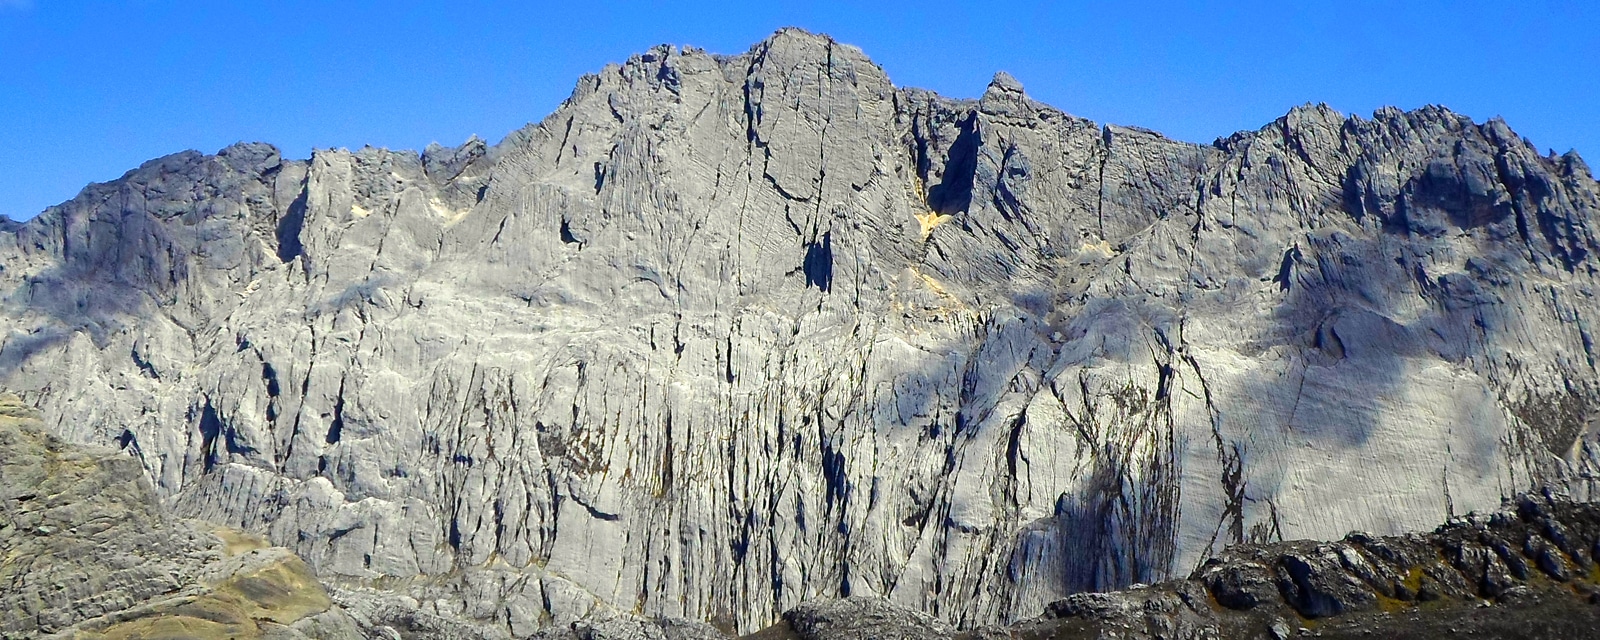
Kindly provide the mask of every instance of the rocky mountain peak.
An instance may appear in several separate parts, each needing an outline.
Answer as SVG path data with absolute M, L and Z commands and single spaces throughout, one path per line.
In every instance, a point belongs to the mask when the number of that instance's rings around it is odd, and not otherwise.
M 1003 73 L 977 102 L 897 86 L 857 49 L 799 30 L 783 30 L 739 56 L 662 46 L 584 78 L 557 111 L 500 141 L 411 151 L 326 149 L 296 161 L 263 144 L 163 157 L 0 234 L 0 385 L 19 394 L 61 438 L 122 450 L 174 510 L 286 545 L 327 581 L 390 585 L 420 608 L 520 637 L 623 610 L 759 629 L 808 598 L 872 595 L 961 627 L 1032 617 L 1063 595 L 1183 576 L 1232 544 L 1337 537 L 1352 528 L 1399 535 L 1546 484 L 1592 499 L 1600 461 L 1600 381 L 1592 346 L 1600 190 L 1576 156 L 1543 157 L 1498 123 L 1480 125 L 1436 107 L 1347 118 L 1319 104 L 1206 147 L 1073 117 L 1031 100 Z
M 1592 171 L 1576 150 L 1571 150 L 1561 155 L 1562 171 L 1564 176 L 1578 179 L 1578 183 L 1582 185 L 1582 179 L 1587 178 L 1589 182 L 1594 182 L 1595 178 Z
M 1004 71 L 999 71 L 994 76 L 988 86 L 986 94 L 993 92 L 998 95 L 1009 94 L 1019 95 L 1024 93 L 1022 84 L 1014 77 L 1010 74 Z
M 1021 83 L 1008 73 L 1000 70 L 991 80 L 979 102 L 981 112 L 996 116 L 1010 116 L 1027 118 L 1035 107 L 1025 94 Z

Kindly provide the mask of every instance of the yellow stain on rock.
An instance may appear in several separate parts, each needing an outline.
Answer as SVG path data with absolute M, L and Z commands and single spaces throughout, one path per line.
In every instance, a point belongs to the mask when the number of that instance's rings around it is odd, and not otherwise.
M 252 619 L 267 620 L 281 624 L 287 624 L 328 610 L 333 604 L 323 587 L 315 578 L 308 567 L 298 556 L 288 555 L 281 559 L 252 570 L 237 573 L 214 586 L 211 596 L 233 602 Z
M 921 237 L 925 240 L 929 237 L 935 228 L 950 220 L 953 216 L 941 214 L 931 211 L 925 213 L 913 214 L 919 223 L 921 233 Z
M 428 204 L 430 209 L 443 220 L 446 227 L 452 226 L 465 218 L 471 213 L 471 209 L 463 209 L 457 210 L 449 208 L 446 204 L 437 198 L 431 198 Z
M 950 302 L 957 307 L 965 307 L 958 298 L 948 292 L 938 280 L 924 273 L 917 269 L 913 269 L 914 273 L 919 276 L 926 286 L 938 296 Z
M 218 527 L 212 532 L 224 542 L 224 553 L 228 556 L 234 556 L 254 550 L 267 548 L 271 546 L 265 539 L 259 536 L 226 527 Z
M 914 207 L 920 209 L 920 212 L 913 212 L 913 216 L 918 221 L 922 240 L 927 240 L 935 228 L 950 220 L 953 216 L 936 212 L 927 204 L 924 185 L 919 176 L 913 175 L 906 194 Z
M 1080 253 L 1083 254 L 1095 253 L 1099 254 L 1105 258 L 1110 258 L 1115 256 L 1115 251 L 1108 241 L 1103 239 L 1096 243 L 1083 243 L 1080 247 Z

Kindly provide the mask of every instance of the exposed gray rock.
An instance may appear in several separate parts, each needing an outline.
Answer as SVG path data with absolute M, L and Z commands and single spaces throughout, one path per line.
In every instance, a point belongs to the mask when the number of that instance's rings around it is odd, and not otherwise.
M 1563 581 L 1544 574 L 1511 578 L 1508 586 L 1493 588 L 1484 573 L 1485 559 L 1493 559 L 1505 541 L 1515 541 L 1521 550 L 1512 552 L 1529 562 L 1545 555 L 1565 564 L 1575 561 L 1556 541 L 1577 549 L 1600 542 L 1600 506 L 1548 495 L 1522 495 L 1496 512 L 1458 517 L 1428 533 L 1383 537 L 1355 532 L 1336 542 L 1299 541 L 1237 545 L 1209 560 L 1189 578 L 1101 593 L 1079 593 L 1049 604 L 1044 615 L 1007 626 L 955 631 L 921 614 L 878 600 L 859 598 L 807 603 L 785 614 L 781 622 L 750 636 L 747 640 L 840 640 L 870 637 L 965 640 L 1048 638 L 1059 640 L 1283 640 L 1293 637 L 1430 639 L 1444 637 L 1473 637 L 1511 640 L 1600 638 L 1600 573 L 1571 574 Z M 1250 593 L 1248 602 L 1228 595 Z
M 1499 121 L 1480 124 L 1437 107 L 1351 118 L 1317 105 L 1208 145 L 1182 144 L 1141 129 L 1097 125 L 1034 101 L 1004 73 L 974 102 L 898 87 L 858 49 L 789 29 L 734 57 L 663 46 L 584 78 L 556 113 L 499 141 L 415 152 L 324 150 L 294 161 L 259 143 L 160 158 L 0 234 L 0 384 L 21 394 L 63 438 L 123 448 L 176 510 L 287 545 L 332 585 L 408 597 L 404 615 L 520 637 L 625 612 L 759 629 L 806 600 L 873 595 L 964 627 L 1028 618 L 1067 594 L 1182 576 L 1232 543 L 1418 530 L 1543 483 L 1592 499 L 1600 456 L 1593 338 L 1599 188 L 1578 156 L 1544 157 Z M 1342 591 L 1307 581 L 1307 602 Z
M 508 637 L 504 631 L 422 611 L 415 600 L 371 589 L 335 589 L 331 595 L 301 559 L 288 550 L 241 533 L 164 514 L 137 460 L 114 450 L 73 445 L 43 431 L 35 412 L 11 396 L 0 396 L 0 568 L 0 639 L 54 637 L 90 640 L 169 637 L 292 640 L 340 640 L 409 638 L 479 640 Z M 647 621 L 614 612 L 601 612 L 603 618 L 576 624 L 598 630 L 578 636 L 587 640 L 696 640 L 727 637 L 704 624 L 678 620 Z
M 949 638 L 955 634 L 949 626 L 923 613 L 897 606 L 880 599 L 857 597 L 839 600 L 808 602 L 783 614 L 783 621 L 795 635 L 804 640 L 830 640 L 836 638 L 857 638 L 863 640 L 931 640 Z
M 34 413 L 12 397 L 0 397 L 0 567 L 0 638 L 33 638 L 46 635 L 76 638 L 137 638 L 142 637 L 340 639 L 369 637 L 358 622 L 334 606 L 305 563 L 284 548 L 272 548 L 225 531 L 215 534 L 162 514 L 138 461 L 113 450 L 77 447 L 44 432 Z
M 1049 606 L 1045 618 L 1023 622 L 1010 629 L 1012 637 L 1155 639 L 1246 638 L 1292 638 L 1290 619 L 1303 622 L 1323 637 L 1435 638 L 1440 637 L 1535 638 L 1600 638 L 1600 610 L 1592 602 L 1600 575 L 1569 575 L 1570 584 L 1527 575 L 1496 586 L 1485 573 L 1485 562 L 1495 560 L 1497 541 L 1516 540 L 1525 545 L 1527 559 L 1545 555 L 1558 529 L 1572 531 L 1565 538 L 1576 545 L 1600 541 L 1600 506 L 1526 495 L 1503 511 L 1457 519 L 1429 533 L 1386 538 L 1355 534 L 1333 544 L 1304 541 L 1239 545 L 1208 561 L 1188 579 L 1110 593 L 1076 594 Z M 1549 553 L 1556 563 L 1572 560 L 1563 551 Z M 1276 582 L 1278 588 L 1269 592 L 1258 588 L 1264 582 Z M 1250 602 L 1226 596 L 1238 593 L 1251 593 Z

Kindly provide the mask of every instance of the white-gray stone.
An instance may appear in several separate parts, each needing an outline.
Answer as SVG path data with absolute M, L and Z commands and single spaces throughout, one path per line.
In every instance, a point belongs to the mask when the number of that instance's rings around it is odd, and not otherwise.
M 258 143 L 160 158 L 0 234 L 0 384 L 24 396 L 67 439 L 119 446 L 141 461 L 160 494 L 182 514 L 260 533 L 300 554 L 330 583 L 392 589 L 432 616 L 473 621 L 522 638 L 615 611 L 762 627 L 804 600 L 875 595 L 964 627 L 1031 617 L 1065 594 L 1183 575 L 1231 542 L 1421 529 L 1545 482 L 1593 499 L 1597 454 L 1595 218 L 1600 189 L 1578 156 L 1544 157 L 1498 120 L 1481 125 L 1437 107 L 1351 118 L 1316 105 L 1207 146 L 1176 142 L 1142 129 L 1098 125 L 1035 102 L 1005 73 L 975 102 L 897 87 L 855 47 L 787 29 L 736 57 L 663 46 L 584 78 L 557 112 L 499 142 L 415 152 L 323 150 L 300 162 Z

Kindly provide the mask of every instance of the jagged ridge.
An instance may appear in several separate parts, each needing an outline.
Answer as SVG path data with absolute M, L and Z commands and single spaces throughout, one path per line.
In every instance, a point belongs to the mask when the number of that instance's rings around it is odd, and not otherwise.
M 1600 190 L 1578 156 L 1544 157 L 1498 120 L 1481 125 L 1437 107 L 1351 118 L 1314 106 L 1208 146 L 1076 118 L 1029 99 L 1015 79 L 999 75 L 978 102 L 898 88 L 856 48 L 788 29 L 736 57 L 662 46 L 585 79 L 555 114 L 500 141 L 414 152 L 322 150 L 302 162 L 255 144 L 161 158 L 0 235 L 5 324 L 0 383 L 22 395 L 62 437 L 127 450 L 178 512 L 267 536 L 339 586 L 391 588 L 430 610 L 523 636 L 615 609 L 758 629 L 809 597 L 877 595 L 966 627 L 1029 617 L 1066 594 L 1181 576 L 1231 543 L 1415 530 L 1535 485 L 1563 486 L 1584 500 L 1595 490 L 1594 233 Z

